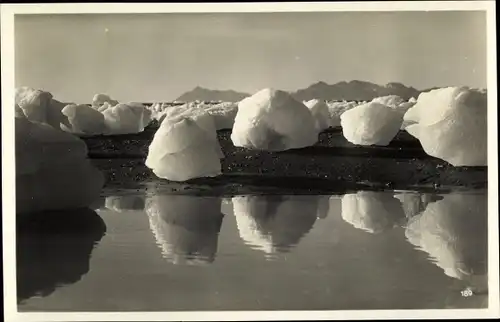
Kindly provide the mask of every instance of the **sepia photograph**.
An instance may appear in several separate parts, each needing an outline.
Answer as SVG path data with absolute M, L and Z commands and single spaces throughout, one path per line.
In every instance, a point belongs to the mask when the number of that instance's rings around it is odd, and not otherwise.
M 313 2 L 309 3 L 59 4 L 2 4 L 2 176 L 5 321 L 114 321 L 267 320 L 437 318 L 500 318 L 498 251 L 498 178 L 496 30 L 494 1 Z

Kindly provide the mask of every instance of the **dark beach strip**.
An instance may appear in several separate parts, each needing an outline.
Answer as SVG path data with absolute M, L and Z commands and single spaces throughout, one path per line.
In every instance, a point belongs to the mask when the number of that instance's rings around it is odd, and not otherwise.
M 436 190 L 442 191 L 461 189 L 487 189 L 487 167 L 454 167 L 444 161 L 427 155 L 423 150 L 419 142 L 405 131 L 400 131 L 388 147 L 370 146 L 357 146 L 350 143 L 343 137 L 341 129 L 330 129 L 320 133 L 317 144 L 310 147 L 279 152 L 258 151 L 235 147 L 230 138 L 231 130 L 218 130 L 218 138 L 225 156 L 221 161 L 223 174 L 215 178 L 200 178 L 181 183 L 176 183 L 157 178 L 144 164 L 152 138 L 158 127 L 154 124 L 137 134 L 110 136 L 99 136 L 83 138 L 89 149 L 89 156 L 94 164 L 106 175 L 106 188 L 119 187 L 137 187 L 151 184 L 171 191 L 190 191 L 202 193 L 233 194 L 247 192 L 262 192 L 271 193 L 275 191 L 291 193 L 329 193 L 365 189 Z

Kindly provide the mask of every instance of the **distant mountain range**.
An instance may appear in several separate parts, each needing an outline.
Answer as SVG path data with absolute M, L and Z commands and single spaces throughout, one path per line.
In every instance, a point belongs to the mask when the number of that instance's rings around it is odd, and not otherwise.
M 345 82 L 345 81 L 330 85 L 324 82 L 318 82 L 304 89 L 299 90 L 291 94 L 300 101 L 313 99 L 313 98 L 325 100 L 364 100 L 371 100 L 377 97 L 391 95 L 397 95 L 407 100 L 413 97 L 417 98 L 420 93 L 420 91 L 412 87 L 407 87 L 400 83 L 389 83 L 384 86 L 379 85 L 369 82 L 354 80 L 355 81 Z
M 237 102 L 250 95 L 251 94 L 237 92 L 232 90 L 212 90 L 203 88 L 198 86 L 192 90 L 183 94 L 175 100 L 177 101 L 188 102 L 197 100 L 204 101 L 216 101 L 233 102 Z
M 397 95 L 407 100 L 413 97 L 418 98 L 419 93 L 431 90 L 432 89 L 418 90 L 412 87 L 408 87 L 401 83 L 393 82 L 384 85 L 380 85 L 364 81 L 354 80 L 349 82 L 344 81 L 331 85 L 321 81 L 311 85 L 309 87 L 290 93 L 293 97 L 300 101 L 313 99 L 330 100 L 346 100 L 367 101 L 377 97 L 391 95 Z M 219 101 L 236 102 L 252 94 L 238 92 L 231 90 L 225 90 L 225 91 L 205 89 L 198 86 L 194 89 L 180 96 L 176 101 L 193 101 L 197 100 L 204 101 Z

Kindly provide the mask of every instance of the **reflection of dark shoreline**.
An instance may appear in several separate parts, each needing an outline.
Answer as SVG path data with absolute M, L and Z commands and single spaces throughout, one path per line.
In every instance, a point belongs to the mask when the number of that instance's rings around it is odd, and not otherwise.
M 243 173 L 233 174 L 226 174 L 213 178 L 200 178 L 183 182 L 173 182 L 156 178 L 143 178 L 135 172 L 143 170 L 142 160 L 131 160 L 118 159 L 114 160 L 102 160 L 103 171 L 114 177 L 102 191 L 112 193 L 116 190 L 126 189 L 140 191 L 152 189 L 164 194 L 222 197 L 229 197 L 237 195 L 341 195 L 347 193 L 355 193 L 360 190 L 373 191 L 415 191 L 420 193 L 437 194 L 444 194 L 452 192 L 477 193 L 485 193 L 486 189 L 479 186 L 467 187 L 399 184 L 385 185 L 370 183 L 360 183 L 340 181 L 317 178 L 311 178 L 296 176 L 290 176 L 279 177 L 265 174 L 255 175 Z M 114 171 L 120 167 L 126 168 L 125 172 Z M 121 176 L 128 176 L 132 176 L 127 178 L 121 177 L 119 182 L 117 178 Z
M 35 296 L 47 296 L 54 292 L 61 285 L 77 283 L 89 270 L 89 262 L 92 250 L 105 234 L 106 228 L 104 221 L 93 211 L 86 208 L 73 210 L 48 212 L 25 215 L 18 215 L 16 219 L 17 241 L 17 295 L 18 303 Z

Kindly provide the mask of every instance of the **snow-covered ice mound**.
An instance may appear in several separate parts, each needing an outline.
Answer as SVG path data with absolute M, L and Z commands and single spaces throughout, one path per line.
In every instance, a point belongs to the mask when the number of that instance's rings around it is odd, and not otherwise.
M 404 99 L 397 95 L 387 95 L 389 96 L 376 97 L 370 102 L 377 103 L 388 106 L 392 108 L 395 108 L 399 106 L 404 103 L 406 103 Z
M 146 198 L 145 210 L 149 218 L 150 227 L 159 246 L 162 250 L 162 257 L 175 264 L 204 264 L 213 262 L 217 253 L 218 235 L 221 228 L 223 217 L 221 210 L 221 199 L 211 197 L 197 197 L 182 195 L 155 195 Z
M 104 122 L 106 126 L 106 131 L 102 134 L 109 135 L 132 134 L 142 132 L 149 124 L 153 118 L 153 107 L 149 108 L 141 103 L 129 102 L 131 103 L 121 103 L 118 101 L 105 94 L 96 94 L 93 98 L 91 108 L 101 113 L 104 117 Z
M 145 163 L 148 168 L 152 169 L 156 176 L 165 179 L 173 181 L 184 181 L 195 178 L 202 177 L 213 177 L 221 174 L 221 166 L 220 159 L 224 157 L 218 141 L 217 136 L 212 117 L 206 113 L 192 117 L 185 117 L 169 118 L 164 120 L 155 134 L 149 148 L 148 156 Z
M 124 196 L 110 196 L 106 197 L 104 205 L 107 209 L 115 211 L 120 213 L 126 211 L 132 211 L 143 210 L 145 206 L 145 197 L 142 195 L 126 195 Z
M 87 157 L 87 146 L 83 141 L 71 134 L 55 129 L 47 124 L 31 122 L 26 118 L 16 116 L 15 123 L 16 157 L 16 213 L 23 213 L 84 207 L 89 206 L 99 195 L 104 182 L 102 174 L 95 168 L 91 164 Z
M 426 153 L 431 156 L 441 159 L 455 166 L 487 166 L 487 96 L 485 92 L 470 89 L 466 87 L 448 87 L 420 94 L 417 102 L 404 116 L 404 120 L 410 124 L 406 127 L 406 131 L 418 139 Z
M 68 127 L 61 123 L 61 129 L 67 132 L 79 135 L 99 135 L 103 134 L 107 132 L 107 128 L 105 122 L 104 115 L 98 111 L 87 105 L 79 105 L 71 104 L 65 106 L 62 110 L 62 114 L 64 114 L 67 118 L 72 127 Z
M 260 250 L 270 255 L 276 253 L 287 252 L 293 247 L 298 244 L 301 238 L 310 231 L 316 220 L 318 212 L 318 196 L 237 196 L 232 198 L 233 208 L 233 212 L 235 216 L 240 236 L 244 242 L 252 248 Z
M 155 103 L 149 108 L 152 113 L 151 116 L 152 120 L 156 120 L 159 124 L 163 120 L 166 115 L 166 112 L 163 107 L 162 109 L 163 104 L 161 103 Z
M 97 108 L 98 108 L 104 105 L 113 106 L 117 105 L 119 102 L 110 98 L 111 97 L 105 94 L 96 94 L 93 98 L 92 103 L 92 107 Z
M 405 218 L 404 212 L 401 203 L 398 199 L 394 198 L 392 194 L 387 192 L 361 191 L 354 194 L 347 194 L 342 197 L 342 203 L 341 208 L 343 220 L 355 227 L 371 233 L 379 233 L 399 225 Z
M 350 142 L 357 145 L 375 145 L 384 146 L 388 145 L 398 132 L 402 124 L 403 119 L 403 115 L 387 106 L 377 103 L 370 102 L 356 107 L 345 112 L 341 116 L 341 124 L 344 137 Z
M 70 104 L 62 103 L 54 99 L 51 93 L 33 89 L 28 87 L 21 87 L 16 89 L 16 115 L 20 116 L 23 114 L 30 121 L 49 125 L 56 129 L 62 130 L 77 135 L 83 135 L 88 136 L 106 134 L 104 135 L 130 134 L 142 132 L 151 121 L 153 113 L 142 104 L 138 103 L 119 104 L 116 100 L 111 99 L 106 94 L 99 94 L 95 95 L 91 106 L 86 105 Z
M 111 135 L 128 134 L 141 133 L 151 120 L 151 113 L 144 105 L 135 103 L 123 104 L 125 103 L 120 103 L 114 106 L 109 106 L 102 112 L 107 129 L 107 134 Z
M 213 105 L 206 108 L 206 112 L 214 117 L 215 126 L 217 130 L 225 129 L 229 129 L 233 128 L 233 127 L 238 110 L 238 103 L 228 102 L 225 102 Z
M 141 108 L 143 109 L 142 120 L 142 124 L 143 128 L 145 128 L 150 124 L 153 119 L 152 115 L 152 111 L 146 107 L 146 106 L 141 103 L 129 103 L 128 105 L 134 106 L 137 108 Z
M 415 105 L 416 101 L 405 101 L 402 97 L 395 95 L 390 95 L 386 96 L 383 96 L 374 98 L 371 103 L 376 103 L 381 104 L 387 106 L 400 113 L 404 115 L 413 105 Z
M 92 108 L 102 113 L 108 109 L 109 108 L 113 106 L 116 106 L 114 105 L 109 104 L 111 103 L 105 102 L 104 104 L 97 106 L 92 106 Z
M 56 129 L 60 129 L 62 124 L 69 126 L 70 125 L 66 116 L 62 114 L 62 110 L 66 104 L 58 101 L 54 99 L 51 93 L 40 90 L 38 90 L 28 87 L 20 87 L 15 90 L 16 115 L 20 113 L 19 108 L 28 120 L 32 122 L 47 124 Z
M 330 127 L 330 114 L 328 106 L 325 101 L 320 100 L 316 99 L 313 99 L 303 103 L 309 108 L 309 109 L 314 118 L 317 131 L 320 132 Z
M 487 248 L 488 234 L 487 195 L 452 193 L 444 196 L 442 200 L 429 204 L 423 213 L 412 218 L 407 226 L 406 235 L 408 241 L 420 250 L 429 254 L 431 260 L 449 276 L 461 280 L 466 280 L 473 283 L 487 276 Z
M 378 103 L 387 106 L 400 113 L 404 116 L 404 115 L 411 107 L 415 105 L 416 101 L 413 97 L 413 101 L 406 101 L 402 98 L 400 96 L 394 95 L 387 95 L 389 96 L 384 96 L 375 98 L 371 101 L 374 103 Z M 405 129 L 408 124 L 408 123 L 403 121 L 403 122 L 400 129 Z
M 309 109 L 303 104 L 297 101 L 289 94 L 283 91 L 270 89 L 263 89 L 252 96 L 246 98 L 239 102 L 238 109 L 231 136 L 232 141 L 235 146 L 253 149 L 275 151 L 282 151 L 290 149 L 301 148 L 314 145 L 318 139 L 318 131 L 315 125 L 315 121 Z
M 353 101 L 335 101 L 331 102 L 327 102 L 327 104 L 330 116 L 330 126 L 333 127 L 340 127 L 341 125 L 341 118 L 340 118 L 343 113 L 359 105 L 359 104 Z
M 157 104 L 154 108 L 154 118 L 159 121 L 170 118 L 175 118 L 180 116 L 189 117 L 194 117 L 201 114 L 208 114 L 212 116 L 214 121 L 215 130 L 228 129 L 232 129 L 238 109 L 238 103 L 226 102 L 215 104 L 208 104 L 192 102 L 181 105 L 175 106 L 166 106 L 166 104 Z

